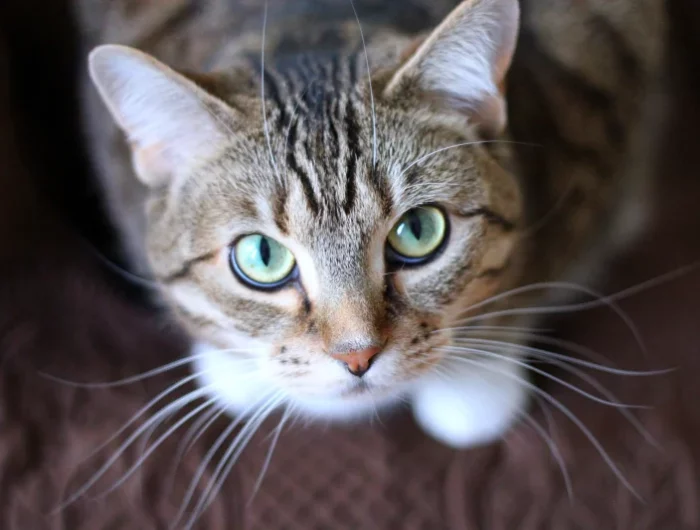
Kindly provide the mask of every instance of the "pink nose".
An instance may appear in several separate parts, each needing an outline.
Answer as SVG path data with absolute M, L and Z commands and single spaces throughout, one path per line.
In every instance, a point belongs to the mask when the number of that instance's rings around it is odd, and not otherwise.
M 364 375 L 369 369 L 373 360 L 382 349 L 379 347 L 372 347 L 361 350 L 355 350 L 344 353 L 339 353 L 330 355 L 335 359 L 344 362 L 347 366 L 348 370 L 355 376 L 360 377 Z

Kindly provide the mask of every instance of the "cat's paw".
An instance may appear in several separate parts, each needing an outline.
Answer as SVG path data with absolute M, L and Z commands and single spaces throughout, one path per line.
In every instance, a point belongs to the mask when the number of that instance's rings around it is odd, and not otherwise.
M 502 437 L 526 405 L 527 393 L 526 387 L 518 380 L 526 380 L 525 369 L 511 362 L 502 361 L 490 364 L 488 369 L 478 368 L 472 365 L 453 363 L 441 373 L 450 373 L 449 377 L 437 376 L 428 377 L 417 385 L 412 396 L 412 406 L 415 419 L 425 432 L 442 443 L 455 448 L 464 448 L 489 443 Z

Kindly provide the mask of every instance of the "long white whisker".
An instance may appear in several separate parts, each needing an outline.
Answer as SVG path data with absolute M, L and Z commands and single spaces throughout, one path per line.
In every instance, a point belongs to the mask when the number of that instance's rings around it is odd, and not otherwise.
M 349 0 L 358 25 L 359 30 L 364 51 L 366 65 L 368 78 L 372 117 L 373 139 L 373 168 L 376 168 L 377 160 L 377 134 L 376 119 L 375 106 L 369 59 L 368 53 L 362 28 L 359 17 L 354 4 L 354 0 Z
M 265 0 L 264 9 L 262 32 L 261 59 L 261 100 L 264 132 L 266 140 L 271 163 L 273 167 L 278 180 L 280 179 L 279 171 L 274 157 L 272 147 L 266 109 L 265 78 L 265 50 L 266 34 L 268 11 L 268 1 Z
M 210 390 L 203 388 L 192 392 L 176 400 L 162 409 L 134 432 L 107 461 L 78 491 L 73 494 L 65 501 L 58 506 L 52 513 L 56 513 L 74 502 L 88 491 L 108 470 L 121 456 L 132 443 L 136 440 L 155 422 L 160 420 L 165 415 L 184 406 L 189 403 L 194 401 Z
M 200 405 L 180 419 L 153 443 L 136 462 L 129 469 L 129 470 L 108 489 L 101 494 L 100 497 L 106 496 L 127 481 L 129 478 L 158 447 L 177 430 L 191 419 L 202 411 L 216 402 L 216 398 L 213 398 Z
M 555 407 L 574 423 L 594 447 L 614 474 L 634 497 L 643 502 L 643 499 L 630 483 L 597 439 L 592 433 L 581 421 L 578 417 L 565 406 L 557 400 L 528 381 L 505 372 L 500 371 L 482 363 L 464 358 L 462 360 L 480 369 L 486 370 L 512 380 L 539 395 Z
M 86 247 L 107 267 L 120 276 L 137 285 L 141 285 L 150 289 L 156 289 L 160 287 L 160 285 L 157 281 L 139 276 L 125 269 L 114 263 L 99 251 L 85 238 Z
M 551 313 L 565 313 L 576 312 L 606 305 L 620 317 L 631 332 L 642 351 L 647 354 L 646 347 L 638 329 L 629 316 L 616 304 L 616 300 L 623 291 L 615 295 L 605 296 L 584 286 L 565 282 L 545 282 L 519 287 L 499 294 L 466 308 L 464 312 L 469 312 L 502 299 L 537 290 L 552 289 L 564 289 L 583 293 L 598 299 L 594 301 L 554 306 L 538 306 L 526 308 L 519 308 L 507 309 L 470 317 L 459 321 L 462 325 L 477 321 L 493 318 L 500 316 L 544 314 Z
M 667 369 L 644 371 L 626 370 L 608 367 L 576 358 L 527 345 L 487 339 L 475 338 L 460 338 L 454 339 L 457 344 L 469 343 L 477 345 L 496 345 L 508 347 L 516 347 L 521 350 L 538 355 L 546 359 L 554 359 L 565 362 L 575 364 L 601 372 L 631 377 L 649 377 L 662 375 L 666 375 L 675 371 L 675 368 Z
M 508 332 L 513 334 L 532 333 L 536 332 L 545 333 L 554 330 L 550 329 L 527 326 L 511 326 L 505 325 L 501 326 L 497 325 L 480 325 L 476 326 L 463 326 L 439 328 L 431 332 L 432 335 L 444 331 L 479 331 Z
M 184 497 L 179 511 L 172 523 L 170 528 L 174 528 L 179 523 L 191 501 L 197 486 L 211 460 L 227 438 L 243 421 L 250 412 L 259 406 L 262 408 L 276 397 L 277 393 L 272 394 L 265 394 L 239 414 L 221 434 L 207 452 L 204 457 L 189 485 L 188 489 Z
M 371 389 L 372 388 L 367 387 L 368 394 L 372 403 L 373 411 L 374 412 L 374 416 L 378 422 L 381 426 L 384 426 L 384 424 L 380 417 L 375 398 L 374 393 Z
M 188 530 L 192 527 L 200 515 L 211 503 L 222 486 L 225 479 L 229 474 L 231 469 L 246 446 L 257 430 L 269 415 L 285 398 L 278 392 L 275 399 L 262 408 L 252 416 L 230 445 L 213 474 L 209 485 L 205 490 L 201 497 L 199 502 L 186 526 Z
M 568 361 L 560 360 L 547 360 L 552 364 L 561 368 L 578 377 L 595 389 L 604 397 L 608 400 L 613 402 L 620 403 L 620 401 L 615 394 L 610 391 L 597 380 L 588 374 L 579 369 L 568 364 Z M 619 407 L 620 412 L 648 443 L 658 449 L 660 449 L 660 446 L 650 433 L 645 429 L 641 423 L 627 408 L 641 408 L 639 407 Z M 512 347 L 511 345 L 507 345 L 506 348 Z
M 151 439 L 160 426 L 168 422 L 175 412 L 170 412 L 162 417 L 159 421 L 155 423 L 148 429 L 144 435 L 140 445 L 141 445 L 139 452 L 142 456 L 146 453 Z M 90 498 L 91 501 L 96 500 L 106 495 L 102 492 Z M 141 482 L 139 485 L 141 493 L 143 490 L 143 477 L 141 474 L 140 478 Z
M 170 394 L 195 379 L 201 376 L 201 372 L 189 376 L 180 380 L 164 390 L 138 411 L 116 432 L 103 442 L 96 448 L 89 453 L 82 461 L 84 462 L 98 453 L 116 439 L 130 427 L 135 422 L 157 403 Z
M 561 453 L 554 440 L 537 421 L 524 411 L 520 415 L 541 438 L 547 445 L 552 456 L 560 469 L 564 482 L 568 497 L 570 502 L 573 502 L 573 489 L 570 477 L 562 454 Z
M 578 377 L 590 385 L 603 395 L 607 399 L 620 402 L 615 394 L 610 391 L 597 380 L 588 374 L 577 368 L 570 366 L 563 362 L 559 361 L 553 361 L 553 364 L 569 372 Z M 621 407 L 619 411 L 632 426 L 637 430 L 647 443 L 659 450 L 662 449 L 657 440 L 646 430 L 638 419 L 629 411 Z
M 226 408 L 222 406 L 220 407 L 212 406 L 211 410 L 203 414 L 194 422 L 178 445 L 178 447 L 172 468 L 169 474 L 169 479 L 165 482 L 170 485 L 171 491 L 175 481 L 175 476 L 179 465 L 187 452 L 218 418 L 225 412 Z
M 239 457 L 259 428 L 274 410 L 283 402 L 283 397 L 276 402 L 270 405 L 267 410 L 261 413 L 260 417 L 251 421 L 250 426 L 246 424 L 247 433 L 244 438 L 237 442 L 237 449 L 233 455 L 229 452 L 228 456 L 224 455 L 223 464 L 228 458 L 228 463 L 224 471 L 219 473 L 219 479 L 209 494 L 203 509 L 209 506 L 222 486 L 224 481 L 228 476 L 232 468 L 238 460 Z M 240 433 L 243 435 L 244 431 Z
M 252 495 L 249 503 L 251 502 L 259 490 L 269 467 L 274 451 L 285 424 L 290 416 L 290 408 L 286 407 L 278 425 L 275 430 L 273 438 L 271 442 L 264 462 L 258 477 L 254 486 Z
M 187 452 L 206 431 L 229 409 L 224 405 L 216 409 L 215 407 L 215 413 L 209 419 L 206 423 L 193 438 L 188 441 L 185 446 L 184 452 Z
M 504 361 L 524 368 L 562 385 L 578 394 L 598 403 L 615 408 L 623 409 L 628 408 L 648 408 L 648 407 L 637 405 L 629 405 L 608 401 L 588 392 L 573 384 L 523 361 L 500 354 L 480 349 L 475 348 L 447 346 L 440 349 L 450 352 L 464 352 L 476 354 L 483 357 Z M 452 359 L 461 361 L 465 360 L 465 357 L 451 356 Z
M 527 145 L 537 145 L 535 144 L 530 144 L 522 142 L 502 140 L 481 140 L 479 141 L 471 141 L 454 144 L 437 149 L 425 155 L 421 156 L 412 162 L 401 171 L 399 177 L 403 176 L 408 170 L 432 156 L 451 149 L 473 145 L 478 145 L 494 143 L 520 144 Z
M 53 381 L 72 387 L 90 389 L 103 389 L 129 385 L 161 374 L 179 367 L 190 363 L 194 360 L 198 359 L 213 353 L 241 352 L 250 353 L 251 349 L 227 349 L 214 352 L 207 352 L 190 355 L 154 369 L 129 377 L 114 381 L 91 383 L 81 383 L 65 379 L 39 371 L 39 375 Z M 235 361 L 238 363 L 256 362 L 256 359 L 243 359 Z
M 485 336 L 508 337 L 527 341 L 534 344 L 540 343 L 565 348 L 580 356 L 600 361 L 596 364 L 604 371 L 609 367 L 608 364 L 614 365 L 613 361 L 604 355 L 596 351 L 571 341 L 548 336 L 544 334 L 531 332 L 526 328 L 521 328 L 520 330 L 512 331 L 506 328 L 489 330 L 479 327 L 475 327 L 474 332 L 476 336 L 471 337 L 468 333 L 472 331 L 469 326 L 459 328 L 454 328 L 461 332 L 457 337 L 459 339 L 481 339 Z

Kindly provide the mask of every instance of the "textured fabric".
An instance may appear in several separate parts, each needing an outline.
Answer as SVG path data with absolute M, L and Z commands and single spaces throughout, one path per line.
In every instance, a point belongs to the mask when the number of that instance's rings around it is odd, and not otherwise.
M 329 529 L 333 528 L 510 530 L 515 529 L 699 529 L 700 385 L 696 384 L 700 368 L 700 270 L 694 270 L 618 302 L 641 332 L 643 349 L 615 311 L 607 307 L 565 316 L 551 323 L 555 336 L 593 349 L 621 369 L 678 368 L 672 373 L 650 377 L 630 377 L 586 371 L 624 403 L 650 405 L 650 409 L 630 410 L 659 445 L 655 448 L 617 409 L 595 403 L 556 382 L 543 380 L 539 384 L 583 423 L 643 500 L 636 500 L 580 428 L 549 402 L 535 403 L 530 411 L 543 432 L 524 421 L 499 444 L 463 452 L 450 451 L 423 436 L 405 412 L 380 416 L 371 423 L 343 427 L 294 424 L 283 431 L 259 492 L 253 488 L 264 464 L 275 421 L 268 422 L 255 436 L 197 526 L 208 529 Z M 186 426 L 167 439 L 132 477 L 109 495 L 102 496 L 149 447 L 140 438 L 83 497 L 49 516 L 49 512 L 81 487 L 148 416 L 141 416 L 121 437 L 99 453 L 91 453 L 159 393 L 188 373 L 183 367 L 131 385 L 101 389 L 74 388 L 47 378 L 43 373 L 83 382 L 112 381 L 137 374 L 180 358 L 186 341 L 126 293 L 122 279 L 101 263 L 63 219 L 81 220 L 65 193 L 56 196 L 57 182 L 77 194 L 78 142 L 60 117 L 70 116 L 69 98 L 60 109 L 26 98 L 44 90 L 61 97 L 59 77 L 39 78 L 35 67 L 70 55 L 60 39 L 66 38 L 55 16 L 27 18 L 37 2 L 28 0 L 0 14 L 0 20 L 13 22 L 0 33 L 0 304 L 0 528 L 11 530 L 57 529 L 80 530 L 166 528 L 175 519 L 191 481 L 227 422 L 218 422 L 180 459 Z M 697 36 L 691 11 L 674 2 L 677 13 L 676 91 L 682 98 L 667 129 L 657 182 L 658 214 L 644 240 L 612 266 L 605 292 L 612 293 L 700 260 L 700 189 L 697 130 L 700 114 L 693 41 Z M 541 434 L 552 436 L 572 484 L 572 498 L 568 497 L 563 472 Z M 216 459 L 205 467 L 194 498 L 198 501 L 216 469 Z M 151 444 L 177 422 L 182 413 L 148 435 Z M 551 371 L 552 375 L 595 392 L 570 373 Z M 182 387 L 172 394 L 183 395 L 190 388 Z M 80 231 L 98 230 L 83 223 Z

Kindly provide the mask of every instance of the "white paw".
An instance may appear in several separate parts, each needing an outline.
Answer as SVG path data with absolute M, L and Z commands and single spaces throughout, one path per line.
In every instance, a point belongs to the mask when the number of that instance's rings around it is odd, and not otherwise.
M 449 378 L 445 377 L 431 376 L 419 383 L 412 394 L 413 415 L 424 431 L 442 443 L 455 448 L 464 448 L 488 443 L 499 439 L 507 431 L 526 404 L 527 388 L 517 380 L 526 378 L 525 369 L 511 362 L 503 361 L 488 364 L 488 369 L 480 369 L 473 365 L 452 361 L 443 373 L 450 373 Z

